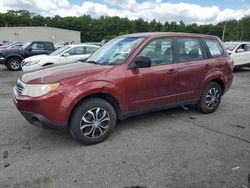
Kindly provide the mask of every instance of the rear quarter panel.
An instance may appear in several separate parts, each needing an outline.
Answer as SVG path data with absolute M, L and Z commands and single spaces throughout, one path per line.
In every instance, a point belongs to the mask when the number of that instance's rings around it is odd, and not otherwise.
M 232 83 L 233 77 L 232 70 L 229 63 L 227 62 L 231 60 L 231 59 L 227 54 L 223 55 L 223 56 L 211 59 L 212 63 L 211 69 L 208 71 L 202 84 L 201 85 L 202 87 L 200 95 L 200 97 L 202 93 L 207 86 L 210 82 L 217 79 L 222 81 L 224 86 L 224 93 L 229 90 L 230 87 Z

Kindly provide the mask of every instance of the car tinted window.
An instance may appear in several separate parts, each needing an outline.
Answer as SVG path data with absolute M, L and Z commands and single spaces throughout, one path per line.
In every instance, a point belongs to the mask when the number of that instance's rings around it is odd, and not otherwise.
M 85 52 L 84 47 L 75 47 L 71 49 L 66 53 L 69 53 L 71 55 L 81 55 L 85 54 Z
M 160 38 L 162 39 L 157 39 L 152 41 L 144 47 L 144 49 L 140 52 L 138 56 L 145 56 L 150 58 L 152 62 L 152 66 L 162 65 L 169 64 L 173 63 L 173 39 L 171 38 Z
M 39 42 L 35 42 L 37 43 L 34 43 L 31 45 L 31 49 L 34 50 L 44 50 L 44 44 Z
M 205 42 L 209 50 L 211 56 L 213 57 L 217 57 L 223 55 L 223 53 L 224 53 L 222 48 L 220 44 L 217 40 L 205 39 Z
M 46 48 L 49 50 L 53 50 L 54 48 L 53 44 L 49 42 L 48 43 L 44 43 L 46 44 Z
M 97 47 L 93 47 L 90 46 L 86 47 L 86 54 L 91 54 L 95 52 L 98 48 Z
M 203 52 L 199 39 L 195 38 L 177 38 L 178 48 L 177 52 L 179 57 L 179 61 L 181 62 L 190 61 L 195 61 L 204 59 Z

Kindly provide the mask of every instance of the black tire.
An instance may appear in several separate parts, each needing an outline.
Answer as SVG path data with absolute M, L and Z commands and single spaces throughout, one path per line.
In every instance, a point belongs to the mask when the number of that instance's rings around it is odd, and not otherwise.
M 70 118 L 69 126 L 69 130 L 73 138 L 82 144 L 89 145 L 95 144 L 99 143 L 103 141 L 110 135 L 114 128 L 116 123 L 116 114 L 114 109 L 111 104 L 104 100 L 99 98 L 89 98 L 77 105 L 72 114 Z M 81 131 L 81 127 L 83 128 Z M 95 117 L 93 116 L 98 115 Z
M 20 71 L 21 69 L 21 61 L 23 61 L 19 58 L 14 57 L 9 59 L 8 60 L 6 63 L 6 68 L 7 66 L 8 70 L 13 71 Z
M 197 109 L 201 112 L 207 114 L 214 112 L 218 107 L 221 101 L 222 94 L 222 90 L 219 84 L 218 84 L 214 82 L 210 82 L 206 88 L 203 92 L 203 93 L 198 104 L 197 105 Z

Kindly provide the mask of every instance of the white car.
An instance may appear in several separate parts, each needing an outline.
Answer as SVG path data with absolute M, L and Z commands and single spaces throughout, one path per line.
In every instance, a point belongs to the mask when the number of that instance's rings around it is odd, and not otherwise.
M 56 49 L 58 49 L 64 46 L 70 45 L 75 43 L 73 42 L 75 41 L 65 41 L 57 43 L 54 45 Z
M 82 44 L 78 44 L 76 45 L 71 45 L 65 46 L 55 51 L 49 55 L 38 55 L 27 58 L 22 61 L 21 65 L 24 72 L 29 71 L 36 70 L 42 67 L 50 65 L 58 65 L 63 64 L 76 62 L 80 60 L 84 60 L 86 59 L 100 47 L 96 45 Z
M 224 43 L 225 46 L 229 54 L 232 58 L 234 61 L 234 67 L 236 68 L 250 66 L 250 42 L 247 42 L 242 41 L 238 42 L 228 42 Z

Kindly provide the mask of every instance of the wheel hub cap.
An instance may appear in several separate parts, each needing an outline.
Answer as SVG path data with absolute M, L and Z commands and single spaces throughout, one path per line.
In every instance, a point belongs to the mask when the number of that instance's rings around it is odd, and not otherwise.
M 219 90 L 216 88 L 212 88 L 207 92 L 206 99 L 206 104 L 209 109 L 213 109 L 217 107 L 215 106 L 217 106 L 219 102 L 220 96 Z
M 87 111 L 83 116 L 80 123 L 80 129 L 83 135 L 90 138 L 96 138 L 102 136 L 107 130 L 109 126 L 110 122 L 110 117 L 108 113 L 105 109 L 97 107 L 98 108 L 94 108 Z
M 93 124 L 93 126 L 97 128 L 98 127 L 100 123 L 96 121 L 94 121 Z

